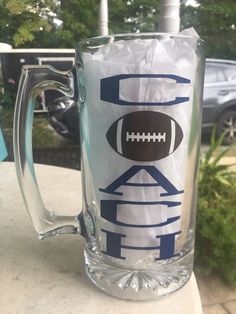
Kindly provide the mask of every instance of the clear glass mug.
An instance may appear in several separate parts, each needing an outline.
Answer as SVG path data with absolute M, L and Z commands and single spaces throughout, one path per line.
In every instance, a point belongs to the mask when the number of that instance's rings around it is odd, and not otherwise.
M 69 72 L 60 72 L 49 66 L 23 66 L 17 97 L 14 124 L 14 151 L 18 180 L 25 203 L 39 238 L 44 239 L 58 234 L 73 233 L 80 234 L 86 238 L 85 261 L 87 274 L 94 283 L 105 292 L 120 298 L 135 300 L 145 300 L 167 295 L 183 286 L 192 275 L 197 191 L 197 179 L 201 126 L 201 107 L 203 87 L 204 67 L 203 44 L 201 40 L 191 36 L 155 33 L 118 35 L 93 38 L 79 43 L 76 49 L 75 68 Z M 77 100 L 80 114 L 81 154 L 81 172 L 83 191 L 82 212 L 76 216 L 59 216 L 45 208 L 36 182 L 32 154 L 32 125 L 35 96 L 47 89 L 53 89 Z

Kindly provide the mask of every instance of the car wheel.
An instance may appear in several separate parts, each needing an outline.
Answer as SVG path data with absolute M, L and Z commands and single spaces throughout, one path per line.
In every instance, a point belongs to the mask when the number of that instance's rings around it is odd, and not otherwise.
M 223 140 L 223 144 L 228 145 L 229 145 L 236 141 L 236 111 L 225 111 L 227 112 L 223 113 L 218 123 L 217 130 L 217 132 L 219 136 L 223 133 L 225 133 L 224 139 Z

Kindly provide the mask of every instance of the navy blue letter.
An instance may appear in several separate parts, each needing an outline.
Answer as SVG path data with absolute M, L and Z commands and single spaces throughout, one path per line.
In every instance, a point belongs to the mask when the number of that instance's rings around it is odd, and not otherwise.
M 180 219 L 180 216 L 178 216 L 167 218 L 167 220 L 161 223 L 156 224 L 154 223 L 150 225 L 146 224 L 134 225 L 136 224 L 128 224 L 117 220 L 117 209 L 118 211 L 117 205 L 121 205 L 125 204 L 130 205 L 165 205 L 168 207 L 173 207 L 181 205 L 181 202 L 168 201 L 146 202 L 145 203 L 141 202 L 130 201 L 112 200 L 101 200 L 101 217 L 117 225 L 119 225 L 129 227 L 144 228 L 157 227 L 161 227 L 169 224 Z M 136 215 L 142 215 L 138 213 L 137 213 Z
M 102 79 L 101 78 L 100 94 L 101 100 L 115 104 L 119 105 L 138 106 L 169 106 L 189 101 L 189 97 L 177 97 L 173 100 L 165 102 L 132 102 L 120 99 L 120 89 L 119 91 L 120 80 L 128 79 L 133 78 L 131 79 L 138 78 L 136 79 L 142 78 L 146 78 L 151 79 L 160 78 L 172 80 L 179 84 L 190 84 L 190 80 L 176 75 L 170 74 L 121 74 L 119 75 L 113 76 Z
M 117 189 L 122 186 L 127 186 L 148 187 L 159 186 L 163 188 L 167 193 L 161 193 L 160 196 L 170 196 L 177 195 L 183 193 L 183 191 L 181 191 L 177 190 L 173 184 L 154 166 L 147 166 L 144 165 L 140 166 L 133 166 L 130 168 L 118 178 L 109 185 L 104 189 L 100 188 L 99 190 L 106 193 L 117 195 L 122 195 L 124 194 L 120 192 L 116 192 Z M 152 178 L 157 182 L 155 183 L 146 184 L 144 183 L 128 183 L 129 180 L 141 170 L 144 170 L 152 176 Z
M 121 259 L 125 259 L 125 257 L 122 257 L 121 254 L 121 250 L 122 246 L 121 243 L 121 239 L 122 237 L 126 237 L 126 235 L 114 233 L 114 232 L 109 231 L 102 229 L 100 230 L 106 233 L 106 251 L 103 251 L 101 252 L 112 257 Z
M 102 229 L 101 231 L 105 232 L 106 234 L 106 251 L 101 252 L 112 257 L 120 259 L 126 259 L 125 257 L 121 255 L 121 249 L 138 250 L 160 250 L 160 256 L 155 260 L 162 260 L 169 259 L 173 257 L 177 256 L 180 254 L 175 254 L 175 237 L 176 235 L 181 233 L 182 232 L 177 232 L 170 234 L 166 234 L 158 236 L 155 238 L 160 238 L 160 246 L 146 247 L 138 247 L 134 246 L 122 245 L 121 242 L 122 237 L 126 237 L 126 235 L 116 233 Z

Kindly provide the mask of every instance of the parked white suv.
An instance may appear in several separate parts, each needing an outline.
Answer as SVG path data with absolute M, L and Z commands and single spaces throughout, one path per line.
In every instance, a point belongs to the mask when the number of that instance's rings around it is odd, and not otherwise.
M 225 133 L 223 144 L 229 145 L 236 140 L 236 61 L 213 59 L 207 59 L 206 61 L 205 78 L 203 104 L 203 120 L 202 122 L 203 132 L 211 131 L 216 124 L 217 130 L 218 135 Z

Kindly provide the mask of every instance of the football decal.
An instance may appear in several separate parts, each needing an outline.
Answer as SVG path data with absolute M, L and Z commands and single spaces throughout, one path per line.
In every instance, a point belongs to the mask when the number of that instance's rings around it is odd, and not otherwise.
M 159 112 L 151 111 L 136 111 L 128 114 L 122 117 L 112 124 L 106 135 L 109 143 L 114 150 L 123 157 L 136 161 L 148 162 L 158 160 L 168 156 L 176 150 L 180 144 L 183 138 L 183 133 L 181 127 L 174 119 L 167 115 Z

